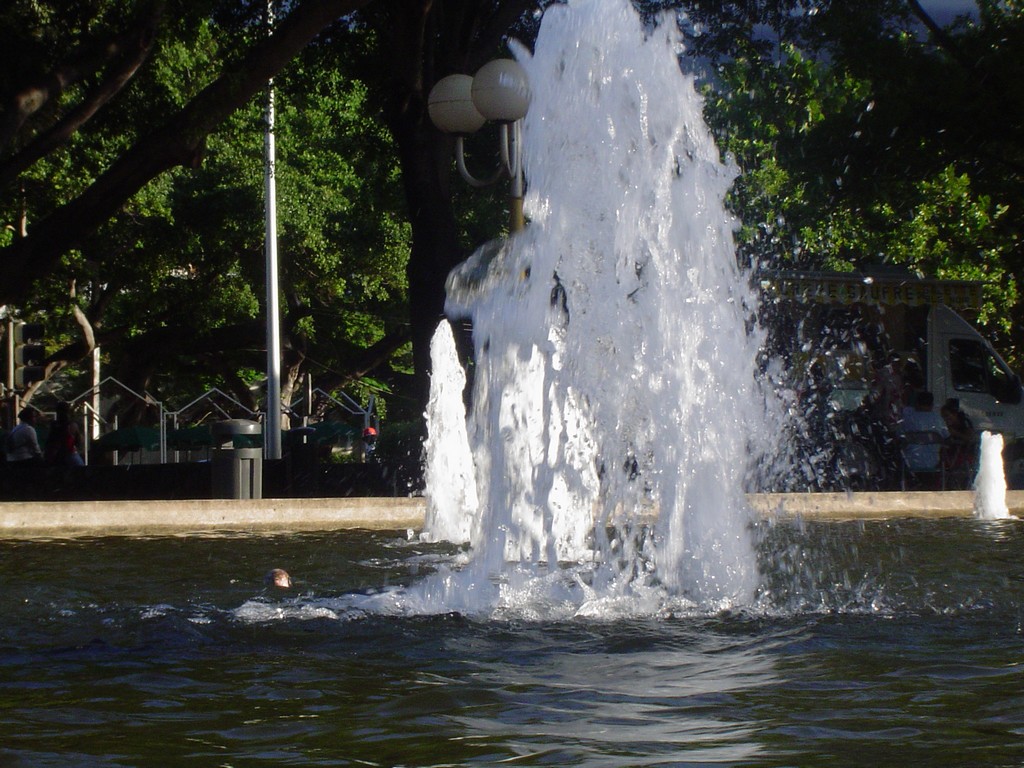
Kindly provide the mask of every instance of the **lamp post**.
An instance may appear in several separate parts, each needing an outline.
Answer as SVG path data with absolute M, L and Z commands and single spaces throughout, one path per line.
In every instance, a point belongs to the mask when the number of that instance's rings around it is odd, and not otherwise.
M 521 145 L 521 122 L 529 107 L 530 95 L 528 80 L 522 67 L 512 59 L 497 59 L 486 64 L 473 76 L 457 74 L 447 76 L 436 83 L 428 96 L 428 113 L 433 123 L 443 132 L 455 135 L 456 163 L 461 176 L 472 186 L 481 187 L 493 184 L 506 174 L 510 179 L 510 231 L 517 232 L 524 228 L 523 205 L 524 186 Z M 464 153 L 464 138 L 480 129 L 489 120 L 499 123 L 501 164 L 489 178 L 477 179 L 466 167 Z
M 264 148 L 265 204 L 266 324 L 267 407 L 264 428 L 264 451 L 267 459 L 278 459 L 282 458 L 281 433 L 281 345 L 279 291 L 279 271 L 277 241 L 276 166 L 274 86 L 272 78 L 267 84 L 265 114 Z M 274 22 L 273 0 L 267 0 L 267 25 L 272 29 Z

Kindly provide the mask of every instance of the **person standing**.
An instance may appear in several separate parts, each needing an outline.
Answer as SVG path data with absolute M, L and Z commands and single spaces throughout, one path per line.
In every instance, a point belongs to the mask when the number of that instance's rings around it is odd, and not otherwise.
M 377 433 L 377 429 L 371 425 L 364 428 L 362 435 L 363 449 L 363 458 L 364 462 L 371 461 L 374 457 L 376 449 Z
M 81 454 L 82 438 L 81 432 L 77 424 L 70 419 L 70 405 L 66 402 L 61 402 L 57 404 L 56 417 L 49 434 L 46 445 L 46 459 L 47 463 L 58 466 L 84 466 L 84 461 Z
M 13 428 L 6 438 L 7 462 L 12 463 L 37 462 L 42 460 L 42 455 L 35 426 L 37 417 L 37 411 L 30 407 L 25 407 L 18 413 L 19 424 Z
M 904 435 L 915 435 L 919 438 L 907 443 L 903 449 L 903 456 L 907 469 L 914 471 L 928 471 L 937 469 L 939 465 L 941 443 L 949 438 L 949 431 L 941 416 L 934 411 L 934 395 L 926 390 L 916 393 L 913 407 L 908 407 L 904 411 L 901 427 Z
M 971 420 L 960 408 L 959 399 L 950 398 L 941 407 L 940 412 L 950 435 L 943 445 L 941 453 L 944 467 L 948 471 L 955 472 L 959 471 L 964 475 L 965 487 L 975 465 L 978 452 L 978 440 Z

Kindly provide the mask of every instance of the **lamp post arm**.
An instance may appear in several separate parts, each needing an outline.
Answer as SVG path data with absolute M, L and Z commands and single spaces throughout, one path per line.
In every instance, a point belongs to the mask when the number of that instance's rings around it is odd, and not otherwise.
M 464 137 L 460 135 L 455 138 L 455 154 L 457 167 L 461 176 L 467 183 L 476 188 L 480 188 L 492 185 L 498 181 L 505 172 L 504 168 L 500 167 L 493 173 L 491 177 L 483 180 L 476 178 L 466 167 L 464 155 Z
M 521 231 L 525 225 L 523 206 L 524 185 L 521 144 L 521 122 L 517 120 L 511 123 L 503 123 L 500 127 L 499 141 L 500 145 L 501 164 L 488 179 L 477 179 L 466 167 L 464 153 L 464 137 L 460 135 L 455 138 L 455 152 L 456 164 L 460 174 L 467 183 L 476 188 L 480 188 L 492 185 L 504 175 L 508 175 L 511 181 L 509 198 L 510 210 L 509 228 L 511 232 Z
M 502 160 L 504 167 L 515 185 L 517 179 L 521 179 L 522 171 L 521 134 L 520 129 L 521 124 L 518 120 L 511 123 L 501 123 L 499 140 Z
M 510 177 L 510 190 L 509 194 L 510 216 L 509 227 L 511 232 L 519 232 L 525 228 L 525 218 L 523 208 L 524 186 L 524 178 L 522 156 L 521 131 L 522 124 L 519 119 L 509 124 L 502 124 L 501 129 L 501 142 L 503 163 Z

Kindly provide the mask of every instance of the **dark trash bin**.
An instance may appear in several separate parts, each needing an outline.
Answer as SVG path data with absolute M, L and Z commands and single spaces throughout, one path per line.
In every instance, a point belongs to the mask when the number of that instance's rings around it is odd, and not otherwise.
M 241 419 L 232 419 L 211 424 L 211 431 L 214 446 L 211 452 L 212 480 L 212 498 L 243 499 L 262 499 L 262 465 L 261 426 L 258 422 Z

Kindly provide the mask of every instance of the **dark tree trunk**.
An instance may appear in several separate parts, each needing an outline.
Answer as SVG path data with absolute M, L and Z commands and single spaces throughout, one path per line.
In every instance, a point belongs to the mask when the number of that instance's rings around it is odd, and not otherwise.
M 407 197 L 410 205 L 410 217 L 414 234 L 412 250 L 407 269 L 409 285 L 409 312 L 417 394 L 424 408 L 429 390 L 430 365 L 430 343 L 437 326 L 444 317 L 445 283 L 448 273 L 465 255 L 460 247 L 449 191 L 438 167 L 438 158 L 451 162 L 445 146 L 450 142 L 430 135 L 434 128 L 421 124 L 408 126 L 408 135 L 399 141 Z
M 431 366 L 429 349 L 432 336 L 444 316 L 445 284 L 449 271 L 465 258 L 472 244 L 461 243 L 452 202 L 451 184 L 462 182 L 453 176 L 453 140 L 434 127 L 427 116 L 427 97 L 434 82 L 451 73 L 473 74 L 483 63 L 502 54 L 501 42 L 525 12 L 542 4 L 534 0 L 395 0 L 391 3 L 373 5 L 375 25 L 388 42 L 386 62 L 391 76 L 387 83 L 388 121 L 398 146 L 413 238 L 413 243 L 407 273 L 409 284 L 409 307 L 417 396 L 422 408 L 427 404 Z

